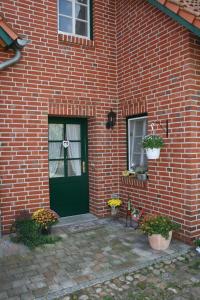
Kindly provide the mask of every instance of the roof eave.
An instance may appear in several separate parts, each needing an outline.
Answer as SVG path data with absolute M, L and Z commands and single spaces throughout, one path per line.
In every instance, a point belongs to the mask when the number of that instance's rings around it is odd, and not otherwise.
M 180 24 L 185 27 L 196 35 L 200 37 L 200 29 L 195 26 L 187 21 L 183 18 L 179 16 L 179 15 L 175 13 L 171 10 L 167 8 L 167 7 L 160 3 L 156 0 L 147 0 L 148 2 L 172 18 Z

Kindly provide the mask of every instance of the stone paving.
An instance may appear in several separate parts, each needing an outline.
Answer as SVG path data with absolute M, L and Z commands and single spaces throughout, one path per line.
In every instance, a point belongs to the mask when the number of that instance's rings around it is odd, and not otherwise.
M 147 240 L 146 236 L 139 231 L 132 228 L 125 228 L 124 223 L 115 220 L 105 219 L 98 219 L 74 225 L 55 227 L 54 232 L 62 237 L 62 241 L 54 245 L 47 245 L 31 251 L 24 247 L 10 243 L 7 239 L 3 239 L 0 243 L 0 299 L 18 300 L 45 299 L 74 299 L 86 300 L 89 299 L 103 299 L 100 294 L 91 298 L 86 294 L 76 296 L 77 291 L 88 288 L 97 284 L 98 291 L 102 291 L 101 285 L 106 286 L 103 282 L 107 282 L 115 291 L 116 287 L 112 280 L 120 280 L 128 291 L 129 285 L 126 281 L 131 282 L 131 274 L 128 280 L 123 274 L 136 273 L 141 269 L 147 268 L 154 263 L 158 263 L 161 261 L 171 261 L 177 257 L 188 252 L 190 247 L 180 242 L 173 240 L 169 250 L 163 251 L 155 251 L 150 249 Z M 120 291 L 125 290 L 119 287 Z
M 60 300 L 96 300 L 94 299 L 103 300 L 200 300 L 200 256 L 193 251 L 173 259 L 170 259 L 164 262 L 156 263 L 148 267 L 139 270 L 135 272 L 122 275 L 116 278 L 76 292 L 61 298 L 57 298 Z

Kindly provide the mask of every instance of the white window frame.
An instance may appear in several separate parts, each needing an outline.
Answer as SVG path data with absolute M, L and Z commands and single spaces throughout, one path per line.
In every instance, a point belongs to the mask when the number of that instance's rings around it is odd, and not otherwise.
M 91 35 L 90 24 L 90 0 L 86 0 L 88 1 L 88 4 L 83 4 L 76 1 L 78 0 L 66 0 L 72 3 L 72 17 L 68 16 L 67 17 L 72 19 L 72 33 L 70 33 L 63 31 L 59 30 L 59 16 L 63 16 L 65 17 L 67 16 L 63 14 L 59 14 L 59 0 L 57 0 L 57 15 L 58 33 L 64 34 L 67 35 L 74 36 L 86 39 L 90 39 Z M 87 21 L 80 19 L 76 18 L 75 15 L 75 5 L 78 4 L 79 4 L 83 6 L 87 7 L 87 17 L 88 17 Z M 88 35 L 87 36 L 79 35 L 75 33 L 75 20 L 78 20 L 82 22 L 87 23 L 87 31 Z
M 131 140 L 130 142 L 131 122 L 134 121 L 140 120 L 142 119 L 146 119 L 146 125 L 144 122 L 143 129 L 143 135 L 144 137 L 147 133 L 147 116 L 143 116 L 139 117 L 132 117 L 128 118 L 128 130 L 127 134 L 128 140 L 128 170 L 131 171 L 132 171 L 131 160 L 132 155 L 131 150 L 131 144 L 130 146 Z M 141 148 L 141 152 L 140 165 L 144 165 L 144 157 L 145 153 L 143 148 Z M 134 137 L 132 140 L 132 143 L 134 143 Z M 134 131 L 133 133 L 133 138 L 134 136 Z M 132 150 L 134 147 L 133 145 Z M 135 130 L 135 127 L 134 128 Z

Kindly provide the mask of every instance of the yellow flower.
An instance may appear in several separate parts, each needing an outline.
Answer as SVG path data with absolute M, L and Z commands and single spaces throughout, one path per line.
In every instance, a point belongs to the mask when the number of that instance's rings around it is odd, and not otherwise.
M 122 203 L 123 202 L 119 199 L 112 199 L 108 200 L 107 204 L 112 207 L 112 206 L 116 207 L 121 205 Z
M 42 208 L 41 208 L 37 210 L 32 214 L 32 218 L 35 222 L 39 224 L 43 227 L 47 227 L 51 225 L 57 221 L 57 215 L 51 210 L 46 209 Z

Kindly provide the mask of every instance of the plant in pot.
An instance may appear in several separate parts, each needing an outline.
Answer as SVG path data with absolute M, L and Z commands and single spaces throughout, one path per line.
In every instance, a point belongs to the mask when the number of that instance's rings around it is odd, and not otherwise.
M 143 166 L 139 166 L 137 167 L 136 167 L 135 171 L 136 177 L 138 180 L 143 181 L 147 180 L 147 168 Z
M 153 135 L 148 135 L 144 137 L 142 143 L 143 147 L 146 151 L 147 158 L 150 159 L 158 159 L 160 155 L 160 150 L 164 145 L 163 138 L 157 135 L 151 134 Z
M 197 239 L 195 242 L 196 247 L 196 251 L 200 254 L 200 239 Z
M 107 205 L 108 203 L 108 207 L 109 205 L 111 209 L 111 216 L 115 216 L 117 215 L 119 206 L 123 203 L 122 202 L 120 199 L 111 198 L 113 199 L 108 200 Z
M 41 208 L 37 210 L 32 214 L 32 220 L 33 220 L 39 225 L 41 229 L 41 233 L 46 234 L 52 233 L 51 232 L 51 227 L 52 225 L 57 223 L 58 221 L 58 215 L 53 211 L 49 209 Z
M 148 237 L 151 248 L 157 250 L 165 250 L 169 247 L 171 240 L 172 236 L 172 232 L 173 230 L 177 230 L 180 226 L 179 224 L 173 222 L 169 217 L 160 215 L 146 215 L 143 220 L 141 224 L 141 228 L 143 232 L 148 234 Z

